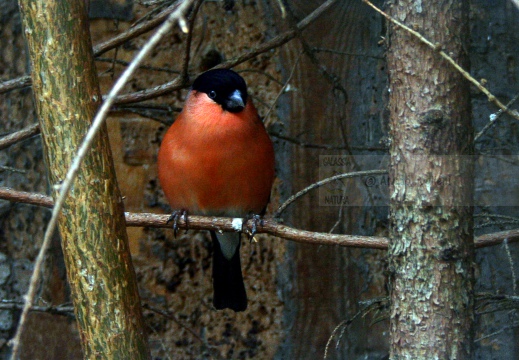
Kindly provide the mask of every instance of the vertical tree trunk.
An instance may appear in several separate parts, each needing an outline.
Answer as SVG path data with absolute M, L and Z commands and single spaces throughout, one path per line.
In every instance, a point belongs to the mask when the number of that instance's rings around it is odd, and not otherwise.
M 391 359 L 470 359 L 473 337 L 473 228 L 471 203 L 473 191 L 472 169 L 470 156 L 473 152 L 473 143 L 468 82 L 438 55 L 403 30 L 391 26 L 388 65 L 390 76 L 390 127 L 392 142 L 390 150 L 391 202 L 390 206 L 391 240 L 389 252 L 391 309 Z M 468 2 L 449 0 L 430 2 L 407 1 L 392 2 L 389 12 L 393 17 L 418 31 L 434 43 L 439 43 L 458 63 L 467 68 Z
M 59 227 L 69 280 L 80 330 L 85 358 L 137 359 L 148 358 L 149 354 L 134 272 L 129 252 L 121 197 L 117 185 L 106 131 L 104 127 L 84 163 L 59 220 Z M 23 23 L 31 57 L 34 96 L 41 127 L 51 184 L 58 184 L 64 178 L 72 159 L 94 116 L 101 98 L 93 58 L 87 18 L 83 1 L 29 0 L 19 0 Z

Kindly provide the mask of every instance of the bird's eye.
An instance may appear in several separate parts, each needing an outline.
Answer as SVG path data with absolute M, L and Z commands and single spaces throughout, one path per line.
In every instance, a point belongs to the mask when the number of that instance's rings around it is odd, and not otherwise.
M 208 94 L 211 99 L 217 98 L 216 97 L 216 92 L 213 90 L 208 93 L 210 94 Z

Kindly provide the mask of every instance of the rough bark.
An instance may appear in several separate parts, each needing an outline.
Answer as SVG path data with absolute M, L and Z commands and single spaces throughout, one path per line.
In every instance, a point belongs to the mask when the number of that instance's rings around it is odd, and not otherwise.
M 469 92 L 469 85 L 459 74 L 436 54 L 406 32 L 391 25 L 388 64 L 390 79 L 390 116 L 391 152 L 390 175 L 391 179 L 389 268 L 391 301 L 390 352 L 391 359 L 467 359 L 471 357 L 473 337 L 473 226 L 471 205 L 473 190 L 471 157 L 473 145 Z M 442 45 L 463 67 L 467 68 L 468 1 L 444 1 L 432 2 L 396 1 L 390 6 L 390 15 L 418 31 L 431 41 Z
M 149 357 L 149 353 L 135 277 L 128 246 L 122 202 L 115 176 L 106 130 L 104 127 L 85 161 L 59 219 L 59 228 L 76 315 L 80 330 L 85 358 L 140 359 Z M 83 1 L 42 1 L 20 0 L 20 6 L 33 69 L 32 74 L 34 96 L 44 142 L 45 157 L 48 167 L 51 184 L 58 184 L 65 176 L 69 164 L 90 124 L 101 98 L 93 58 L 87 19 Z

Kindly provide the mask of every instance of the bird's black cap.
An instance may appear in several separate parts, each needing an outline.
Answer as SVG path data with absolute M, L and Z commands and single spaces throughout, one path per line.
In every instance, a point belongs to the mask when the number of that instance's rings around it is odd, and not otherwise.
M 214 101 L 222 106 L 223 109 L 227 111 L 236 113 L 242 111 L 246 105 L 248 96 L 246 83 L 242 77 L 234 71 L 226 69 L 215 69 L 203 73 L 196 78 L 192 86 L 192 90 L 205 93 Z

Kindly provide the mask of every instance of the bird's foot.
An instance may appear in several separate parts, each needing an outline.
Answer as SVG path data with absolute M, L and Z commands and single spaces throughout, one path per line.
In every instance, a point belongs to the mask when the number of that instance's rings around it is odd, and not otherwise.
M 174 232 L 174 236 L 176 237 L 179 229 L 179 220 L 181 219 L 185 222 L 186 228 L 186 233 L 187 231 L 188 223 L 188 219 L 187 217 L 188 213 L 186 209 L 182 209 L 178 210 L 174 210 L 172 214 L 167 221 L 167 223 L 169 223 L 173 220 L 173 225 L 172 227 Z
M 250 213 L 243 219 L 242 228 L 242 232 L 246 233 L 250 241 L 252 242 L 257 231 L 257 227 L 263 225 L 263 220 L 262 216 L 257 214 Z M 252 220 L 250 227 L 249 225 L 249 220 Z

